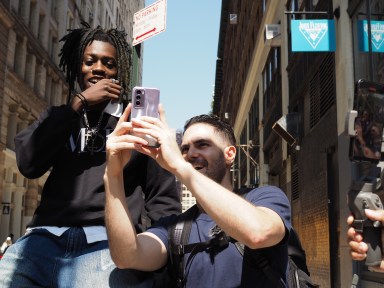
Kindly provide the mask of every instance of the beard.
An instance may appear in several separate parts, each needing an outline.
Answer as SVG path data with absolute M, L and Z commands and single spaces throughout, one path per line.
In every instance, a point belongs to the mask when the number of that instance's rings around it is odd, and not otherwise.
M 225 160 L 224 155 L 220 154 L 220 156 L 215 159 L 210 164 L 203 173 L 205 175 L 214 181 L 220 184 L 224 178 L 226 174 L 226 164 Z

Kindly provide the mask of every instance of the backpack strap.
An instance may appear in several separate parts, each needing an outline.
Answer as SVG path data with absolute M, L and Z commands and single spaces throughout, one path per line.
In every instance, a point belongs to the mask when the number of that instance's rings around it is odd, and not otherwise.
M 168 232 L 170 241 L 169 250 L 169 254 L 171 269 L 176 287 L 185 287 L 184 270 L 184 254 L 190 252 L 189 249 L 193 249 L 193 247 L 186 248 L 183 244 L 188 242 L 192 226 L 192 223 L 198 212 L 198 208 L 196 204 L 182 214 L 181 214 L 177 222 L 169 227 Z
M 269 280 L 271 284 L 273 284 L 274 285 L 270 287 L 284 287 L 280 281 L 280 277 L 271 267 L 268 260 L 260 251 L 256 250 L 252 250 L 247 247 L 242 243 L 232 238 L 231 237 L 231 242 L 233 242 L 239 252 L 243 257 L 244 255 L 244 261 L 246 261 L 249 263 L 256 265 L 259 269 L 263 271 L 263 272 Z
M 252 250 L 245 246 L 244 251 L 244 259 L 245 261 L 249 261 L 258 267 L 265 275 L 268 279 L 271 285 L 273 285 L 269 287 L 279 287 L 283 288 L 284 287 L 281 281 L 280 277 L 276 272 L 276 271 L 272 269 L 270 264 L 268 260 L 263 253 L 257 250 Z
M 209 241 L 188 244 L 193 221 L 196 217 L 198 213 L 198 208 L 196 204 L 179 216 L 178 220 L 175 224 L 170 226 L 168 231 L 170 242 L 169 249 L 169 255 L 173 281 L 177 287 L 184 287 L 186 283 L 185 268 L 197 253 L 204 251 L 208 251 L 212 257 L 219 251 L 229 246 L 229 237 L 217 225 L 212 228 L 212 237 Z M 184 254 L 191 253 L 187 260 L 186 264 L 184 264 Z
M 272 269 L 267 258 L 266 258 L 264 254 L 258 250 L 251 249 L 247 247 L 242 243 L 235 239 L 231 238 L 231 242 L 233 242 L 241 255 L 244 256 L 244 260 L 257 266 L 266 276 L 269 280 L 271 284 L 274 285 L 270 287 L 284 287 L 280 280 L 280 276 Z M 240 195 L 245 199 L 249 191 L 247 192 Z
M 292 228 L 290 231 L 290 237 L 288 241 L 288 254 L 292 259 L 295 263 L 298 268 L 303 271 L 310 277 L 310 273 L 306 264 L 306 255 L 305 251 L 302 247 L 302 245 L 298 235 L 292 226 Z

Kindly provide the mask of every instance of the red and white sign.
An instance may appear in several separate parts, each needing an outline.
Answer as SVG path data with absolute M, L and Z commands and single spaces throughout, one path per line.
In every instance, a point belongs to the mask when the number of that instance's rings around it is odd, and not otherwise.
M 133 46 L 134 46 L 153 36 L 165 31 L 166 25 L 166 0 L 160 0 L 156 2 L 135 13 L 134 15 L 133 36 Z

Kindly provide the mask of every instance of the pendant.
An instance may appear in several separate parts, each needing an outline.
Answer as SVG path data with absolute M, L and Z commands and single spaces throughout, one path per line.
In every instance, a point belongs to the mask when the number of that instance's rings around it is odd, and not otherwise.
M 86 145 L 88 145 L 88 144 L 94 137 L 96 133 L 94 132 L 96 132 L 95 129 L 90 128 L 92 129 L 85 128 L 85 135 L 84 133 L 85 141 Z
M 86 111 L 84 111 L 84 125 L 88 128 L 82 128 L 82 151 L 86 149 L 87 150 L 93 155 L 94 152 L 97 152 L 102 151 L 103 147 L 105 147 L 104 140 L 104 138 L 99 132 L 103 118 L 104 112 L 102 112 L 99 118 L 97 125 L 94 127 L 90 127 Z
M 94 144 L 94 138 L 95 138 L 97 133 L 96 129 L 92 128 L 88 129 L 87 127 L 85 130 L 84 138 L 85 136 L 85 145 L 87 148 L 87 150 L 91 152 L 91 154 L 92 156 L 95 149 Z
M 104 147 L 104 137 L 96 130 L 98 129 L 93 128 L 87 129 L 89 128 L 85 128 L 85 131 L 83 135 L 86 150 L 90 152 L 91 156 L 92 155 L 96 152 L 101 152 Z

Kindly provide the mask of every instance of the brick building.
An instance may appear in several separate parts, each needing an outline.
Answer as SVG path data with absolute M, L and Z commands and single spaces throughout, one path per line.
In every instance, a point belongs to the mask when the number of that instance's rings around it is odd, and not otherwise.
M 321 287 L 350 287 L 353 273 L 359 272 L 361 287 L 379 287 L 384 281 L 383 274 L 370 272 L 363 265 L 353 265 L 348 253 L 346 237 L 348 208 L 346 198 L 351 181 L 349 156 L 349 139 L 344 134 L 345 113 L 353 108 L 354 82 L 362 78 L 383 82 L 384 53 L 369 53 L 360 51 L 357 24 L 360 19 L 382 20 L 384 11 L 384 1 L 310 0 L 291 0 L 283 1 L 223 0 L 220 24 L 213 112 L 233 125 L 239 148 L 237 161 L 233 168 L 233 183 L 236 188 L 260 186 L 270 184 L 280 186 L 291 200 L 293 225 L 300 235 L 304 247 L 307 253 L 307 260 L 313 280 Z M 291 46 L 291 19 L 325 19 L 334 20 L 336 32 L 336 52 L 293 52 Z M 271 127 L 283 116 L 291 116 L 297 126 L 295 138 L 298 145 L 289 146 Z M 277 31 L 270 40 L 266 36 L 266 25 L 273 25 Z

